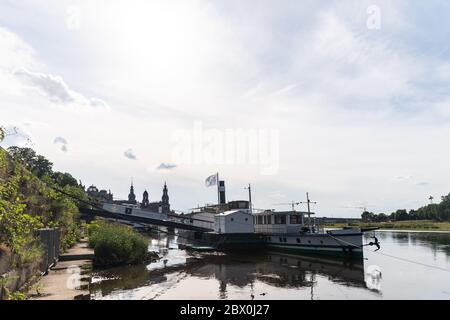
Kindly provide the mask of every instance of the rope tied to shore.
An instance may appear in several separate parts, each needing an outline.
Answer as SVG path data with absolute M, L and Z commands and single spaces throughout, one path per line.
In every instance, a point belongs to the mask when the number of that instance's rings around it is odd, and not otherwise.
M 409 262 L 410 263 L 427 267 L 443 271 L 448 272 L 450 273 L 450 269 L 443 267 L 431 265 L 424 263 L 396 256 L 377 251 L 376 249 L 374 252 L 381 255 L 385 256 L 405 262 Z M 335 237 L 329 233 L 326 234 L 329 235 L 329 236 L 339 242 L 347 244 L 356 248 L 361 249 L 365 246 L 364 245 L 360 246 L 358 246 L 354 244 L 341 239 L 339 239 Z

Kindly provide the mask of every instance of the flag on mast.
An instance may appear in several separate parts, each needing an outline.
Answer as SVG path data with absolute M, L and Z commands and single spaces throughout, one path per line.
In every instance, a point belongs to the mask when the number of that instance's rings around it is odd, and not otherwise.
M 206 178 L 205 182 L 205 186 L 208 187 L 209 187 L 213 186 L 218 185 L 218 173 L 213 175 L 212 175 L 207 178 Z

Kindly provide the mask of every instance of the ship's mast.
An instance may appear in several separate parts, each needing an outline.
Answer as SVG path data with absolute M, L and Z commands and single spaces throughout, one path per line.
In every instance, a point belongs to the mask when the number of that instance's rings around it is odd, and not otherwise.
M 249 206 L 250 214 L 252 214 L 252 205 L 251 190 L 251 184 L 250 184 L 247 186 L 249 187 L 244 189 L 248 189 L 249 195 Z
M 317 204 L 317 202 L 314 202 L 309 199 L 309 194 L 307 191 L 307 200 L 306 205 L 307 203 L 308 217 L 308 226 L 311 227 L 311 216 L 310 218 L 311 214 L 310 206 L 311 202 L 313 204 Z M 306 203 L 304 202 L 299 202 L 302 203 Z

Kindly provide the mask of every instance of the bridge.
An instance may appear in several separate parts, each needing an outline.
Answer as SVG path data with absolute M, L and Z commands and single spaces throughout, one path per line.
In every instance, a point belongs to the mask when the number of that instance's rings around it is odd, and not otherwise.
M 80 213 L 82 214 L 80 218 L 88 220 L 97 217 L 127 221 L 141 224 L 167 227 L 171 228 L 206 233 L 214 230 L 211 228 L 202 227 L 184 223 L 185 220 L 206 222 L 212 226 L 212 222 L 208 221 L 186 217 L 180 215 L 170 214 L 167 215 L 167 219 L 157 219 L 148 217 L 117 213 L 106 210 L 94 201 L 87 201 L 69 193 L 59 188 L 52 186 L 51 188 L 60 193 L 88 206 L 90 208 L 79 208 Z
M 97 209 L 81 208 L 79 210 L 82 215 L 81 218 L 84 219 L 88 218 L 98 217 L 121 220 L 150 225 L 161 226 L 178 229 L 194 231 L 199 232 L 209 232 L 213 231 L 212 229 L 196 226 L 177 221 L 174 219 L 181 220 L 197 220 L 184 217 L 178 217 L 174 215 L 169 215 L 168 218 L 173 217 L 173 220 L 169 219 L 156 219 L 139 216 L 130 215 L 126 214 L 115 213 L 102 209 L 98 207 Z

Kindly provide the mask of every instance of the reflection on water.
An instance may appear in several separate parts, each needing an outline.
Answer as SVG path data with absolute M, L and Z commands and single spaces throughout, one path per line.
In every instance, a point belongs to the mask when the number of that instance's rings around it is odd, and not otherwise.
M 450 299 L 447 291 L 450 286 L 449 273 L 430 270 L 425 267 L 392 260 L 374 252 L 369 247 L 365 252 L 366 259 L 354 261 L 283 254 L 275 252 L 267 252 L 255 254 L 231 254 L 186 252 L 178 249 L 176 235 L 150 239 L 149 251 L 158 251 L 162 258 L 158 261 L 145 266 L 120 267 L 94 273 L 90 287 L 92 299 L 291 299 L 387 299 L 431 298 Z M 405 258 L 440 266 L 449 267 L 449 252 L 450 234 L 376 232 L 382 244 L 382 252 L 399 255 Z

